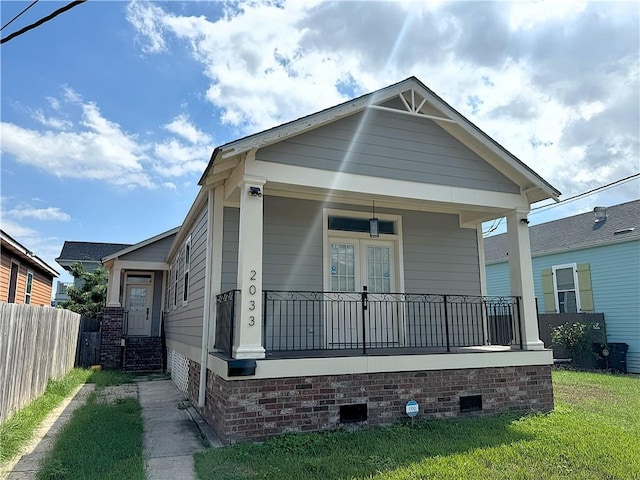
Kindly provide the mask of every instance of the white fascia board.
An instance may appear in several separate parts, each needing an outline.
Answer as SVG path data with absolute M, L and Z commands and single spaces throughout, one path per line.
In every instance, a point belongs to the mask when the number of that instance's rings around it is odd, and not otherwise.
M 412 79 L 408 80 L 336 106 L 296 120 L 252 136 L 243 140 L 230 143 L 222 147 L 220 158 L 224 159 L 235 156 L 252 149 L 258 149 L 327 124 L 359 112 L 372 105 L 390 100 L 411 88 L 419 88 L 418 84 Z
M 114 259 L 132 252 L 156 242 L 165 238 L 178 232 L 179 226 L 168 231 L 162 233 L 133 245 L 114 253 L 102 258 L 102 262 L 103 264 L 110 259 Z
M 206 203 L 208 198 L 208 192 L 209 186 L 202 186 L 199 191 L 185 219 L 179 228 L 173 243 L 169 251 L 165 260 L 168 262 L 170 258 L 174 255 L 176 251 L 181 245 L 189 230 L 203 207 Z
M 7 243 L 9 245 L 24 258 L 24 260 L 33 264 L 44 270 L 50 274 L 54 277 L 58 277 L 59 273 L 50 266 L 31 251 L 18 242 L 3 231 L 1 232 L 1 237 L 0 237 L 3 243 Z
M 377 356 L 276 359 L 257 360 L 258 365 L 255 376 L 247 377 L 227 377 L 227 362 L 212 355 L 208 357 L 208 368 L 218 375 L 227 380 L 240 381 L 250 379 L 265 379 L 310 376 L 400 372 L 487 368 L 542 365 L 553 365 L 553 355 L 551 350 L 526 351 L 516 350 L 505 350 L 492 352 L 432 354 L 428 355 L 393 355 Z
M 431 103 L 448 117 L 456 120 L 455 124 L 435 121 L 442 128 L 477 153 L 495 168 L 499 169 L 513 181 L 517 183 L 530 194 L 538 190 L 546 193 L 545 198 L 551 198 L 558 202 L 559 192 L 549 185 L 544 180 L 514 157 L 480 129 L 439 99 L 425 92 L 429 97 Z M 460 129 L 474 140 L 480 143 L 483 147 L 506 163 L 511 169 L 519 175 L 521 179 L 517 179 L 510 175 L 497 165 L 493 159 L 481 152 L 458 131 Z M 522 185 L 525 178 L 529 186 Z M 544 198 L 540 198 L 534 201 L 539 201 Z
M 457 205 L 462 207 L 467 206 L 486 208 L 510 209 L 517 208 L 529 208 L 527 201 L 519 194 L 489 191 L 442 185 L 429 184 L 346 173 L 336 172 L 255 160 L 248 169 L 247 174 L 267 178 L 267 188 L 270 181 L 285 184 L 289 184 L 322 189 L 329 191 L 339 191 L 360 194 L 371 194 L 402 199 L 408 201 L 426 201 Z
M 119 260 L 115 259 L 113 267 L 125 270 L 138 270 L 142 271 L 153 270 L 162 270 L 160 271 L 169 270 L 170 266 L 164 262 L 155 262 L 135 261 Z

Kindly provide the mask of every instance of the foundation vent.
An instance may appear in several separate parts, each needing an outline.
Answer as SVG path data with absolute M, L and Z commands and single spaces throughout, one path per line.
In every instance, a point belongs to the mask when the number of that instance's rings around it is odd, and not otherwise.
M 368 416 L 367 404 L 353 404 L 351 405 L 344 405 L 340 406 L 340 423 L 352 423 L 359 422 L 367 420 Z
M 482 410 L 482 395 L 472 395 L 468 396 L 460 397 L 460 411 L 463 412 L 479 411 Z

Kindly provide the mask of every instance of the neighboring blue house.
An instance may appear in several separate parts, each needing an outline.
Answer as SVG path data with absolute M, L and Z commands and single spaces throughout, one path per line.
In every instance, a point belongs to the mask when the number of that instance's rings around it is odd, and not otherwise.
M 535 291 L 539 313 L 591 312 L 604 313 L 609 342 L 628 343 L 627 368 L 629 372 L 640 373 L 640 199 L 608 208 L 596 207 L 594 211 L 530 227 L 530 237 Z M 488 295 L 509 295 L 509 273 L 507 239 L 506 234 L 484 238 L 484 245 Z

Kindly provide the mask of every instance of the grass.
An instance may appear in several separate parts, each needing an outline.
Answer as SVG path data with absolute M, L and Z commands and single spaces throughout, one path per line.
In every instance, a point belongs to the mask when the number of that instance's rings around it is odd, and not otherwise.
M 116 370 L 98 370 L 93 372 L 86 383 L 92 383 L 96 385 L 96 388 L 102 388 L 110 386 L 132 383 L 135 380 L 136 376 L 131 374 Z
M 52 450 L 43 463 L 40 471 L 37 476 L 38 480 L 71 480 L 78 479 L 89 480 L 144 479 L 143 434 L 143 425 L 140 405 L 137 399 L 132 398 L 120 399 L 111 405 L 98 400 L 101 388 L 133 382 L 136 376 L 118 371 L 94 371 L 87 382 L 96 384 L 96 391 L 89 396 L 86 403 L 75 411 L 69 422 L 59 434 Z
M 260 444 L 240 444 L 195 455 L 197 475 L 202 479 L 233 480 L 256 479 L 324 479 L 371 479 L 380 480 L 457 479 L 563 479 L 567 478 L 594 479 L 638 479 L 640 473 L 640 378 L 594 373 L 559 371 L 553 373 L 556 407 L 550 414 L 506 415 L 448 420 L 433 420 L 353 432 L 341 431 L 318 434 L 285 435 Z
M 107 404 L 97 401 L 97 396 L 95 392 L 89 396 L 87 403 L 75 411 L 70 421 L 59 435 L 53 449 L 45 461 L 37 477 L 38 480 L 71 480 L 78 479 L 89 480 L 144 479 L 143 436 L 143 428 L 140 404 L 135 398 L 118 399 L 115 404 Z
M 79 369 L 72 369 L 63 379 L 49 381 L 43 395 L 37 398 L 6 421 L 0 425 L 0 465 L 3 465 L 17 454 L 21 447 L 27 443 L 32 437 L 34 432 L 43 419 L 79 386 L 85 383 L 91 375 L 90 371 Z

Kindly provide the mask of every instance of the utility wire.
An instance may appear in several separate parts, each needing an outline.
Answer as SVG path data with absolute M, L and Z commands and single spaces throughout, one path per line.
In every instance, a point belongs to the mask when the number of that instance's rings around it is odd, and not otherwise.
M 0 40 L 0 44 L 3 44 L 14 38 L 23 34 L 37 27 L 76 6 L 86 2 L 88 0 L 76 0 L 57 10 L 45 17 L 44 17 L 36 22 L 25 27 L 19 30 Z
M 529 216 L 533 215 L 554 207 L 563 205 L 570 202 L 581 198 L 628 182 L 640 177 L 640 173 L 637 173 L 610 183 L 573 196 L 556 203 L 549 204 L 537 207 L 531 209 Z M 504 217 L 494 220 L 492 225 L 485 231 L 483 231 L 483 237 L 496 230 L 502 224 Z
M 23 10 L 10 20 L 10 21 L 0 28 L 0 32 L 2 30 L 9 25 L 23 14 L 38 2 L 40 0 L 34 0 L 30 5 L 23 9 Z
M 563 205 L 570 202 L 578 199 L 592 194 L 612 187 L 621 184 L 626 183 L 636 178 L 640 177 L 640 173 L 636 173 L 636 174 L 628 176 L 605 185 L 600 186 L 590 190 L 573 196 L 556 203 L 539 206 L 531 209 L 529 216 L 554 207 Z

